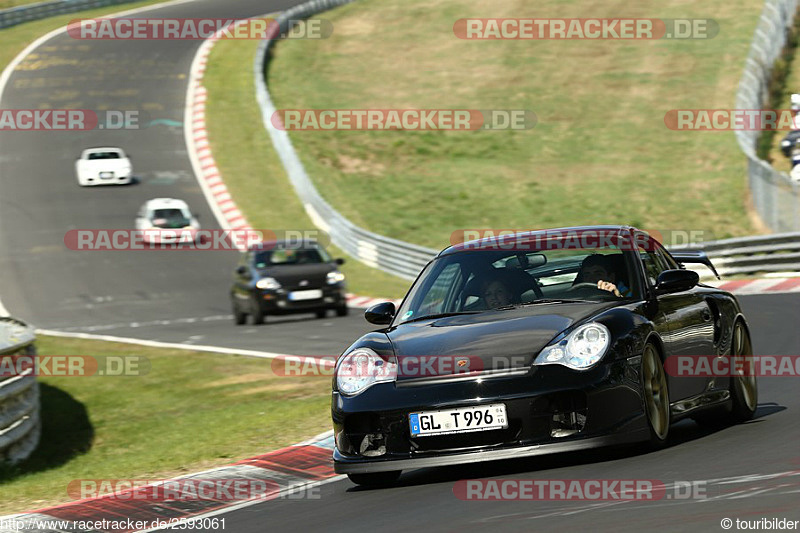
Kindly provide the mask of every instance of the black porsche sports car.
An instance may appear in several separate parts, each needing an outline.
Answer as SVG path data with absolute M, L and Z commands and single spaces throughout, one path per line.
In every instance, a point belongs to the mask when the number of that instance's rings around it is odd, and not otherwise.
M 670 252 L 644 232 L 626 226 L 598 226 L 537 231 L 467 242 L 446 248 L 422 270 L 397 311 L 389 301 L 367 309 L 366 320 L 386 327 L 362 336 L 338 358 L 333 381 L 332 404 L 335 472 L 347 474 L 357 484 L 376 485 L 394 482 L 404 469 L 511 458 L 647 440 L 657 447 L 667 441 L 671 423 L 689 416 L 701 423 L 738 422 L 752 418 L 757 404 L 757 381 L 744 373 L 716 379 L 698 376 L 675 377 L 664 369 L 670 357 L 703 356 L 744 361 L 753 354 L 747 322 L 734 295 L 700 283 L 698 273 L 684 268 L 683 263 L 711 263 L 702 251 Z

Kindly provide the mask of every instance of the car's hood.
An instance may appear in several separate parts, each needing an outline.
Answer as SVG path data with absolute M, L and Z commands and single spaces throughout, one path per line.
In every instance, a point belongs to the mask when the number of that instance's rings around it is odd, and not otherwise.
M 614 302 L 539 304 L 507 310 L 489 311 L 471 315 L 463 315 L 406 323 L 390 329 L 387 333 L 399 358 L 427 357 L 444 359 L 436 367 L 443 375 L 454 360 L 466 358 L 471 369 L 483 370 L 529 366 L 535 357 L 553 338 L 576 322 L 614 306 Z M 399 372 L 398 380 L 420 377 Z M 406 368 L 417 368 L 411 365 Z
M 316 263 L 312 264 L 302 264 L 275 266 L 270 266 L 259 271 L 264 276 L 274 277 L 282 286 L 293 288 L 301 287 L 300 282 L 306 281 L 308 285 L 302 285 L 302 287 L 315 288 L 320 288 L 325 284 L 327 273 L 335 270 L 334 266 L 329 263 Z

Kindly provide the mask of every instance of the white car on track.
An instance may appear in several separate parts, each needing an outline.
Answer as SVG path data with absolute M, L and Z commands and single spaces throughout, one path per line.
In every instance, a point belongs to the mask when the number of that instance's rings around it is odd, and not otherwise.
M 111 147 L 98 147 L 84 150 L 76 163 L 76 172 L 79 185 L 83 186 L 104 185 L 119 185 L 132 183 L 132 166 L 130 160 L 121 148 Z
M 143 241 L 150 243 L 177 243 L 194 242 L 200 227 L 198 220 L 192 213 L 185 201 L 171 198 L 155 198 L 148 201 L 141 206 L 136 218 L 135 229 L 143 232 Z

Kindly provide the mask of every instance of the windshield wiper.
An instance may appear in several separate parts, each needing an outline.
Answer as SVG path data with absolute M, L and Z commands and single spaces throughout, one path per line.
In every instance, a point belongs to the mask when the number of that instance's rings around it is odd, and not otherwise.
M 451 312 L 435 314 L 428 315 L 412 318 L 403 322 L 403 323 L 407 323 L 417 321 L 432 319 L 443 318 L 453 316 L 465 315 L 476 314 L 480 311 L 461 311 L 459 312 Z
M 539 299 L 529 302 L 520 305 L 532 305 L 540 303 L 584 303 L 589 302 L 596 303 L 598 300 L 578 299 L 554 298 L 546 298 L 542 299 Z
M 597 303 L 597 300 L 575 299 L 539 299 L 529 302 L 505 305 L 500 307 L 492 308 L 492 310 L 507 310 L 539 304 L 569 303 Z

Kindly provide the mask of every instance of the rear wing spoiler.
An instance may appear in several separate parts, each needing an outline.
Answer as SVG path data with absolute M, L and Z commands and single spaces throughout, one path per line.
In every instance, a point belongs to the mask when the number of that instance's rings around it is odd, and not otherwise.
M 670 255 L 678 262 L 682 264 L 685 263 L 704 264 L 713 272 L 717 279 L 721 279 L 719 275 L 705 251 L 699 250 L 677 250 L 675 251 L 670 251 Z

